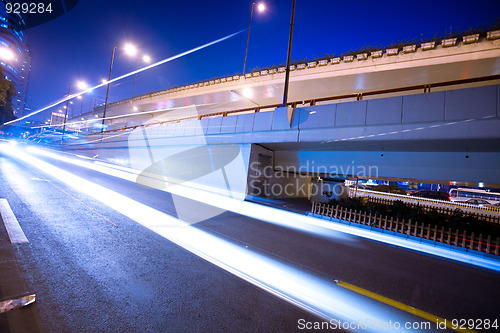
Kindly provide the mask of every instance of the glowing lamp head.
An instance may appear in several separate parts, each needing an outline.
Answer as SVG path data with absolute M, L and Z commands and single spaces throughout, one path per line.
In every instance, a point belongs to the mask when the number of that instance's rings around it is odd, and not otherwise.
M 262 12 L 266 9 L 264 4 L 263 3 L 259 3 L 257 6 L 258 11 L 261 12 Z
M 131 44 L 125 44 L 123 48 L 124 48 L 125 53 L 128 55 L 133 56 L 135 55 L 137 51 L 136 47 Z
M 89 86 L 84 82 L 82 81 L 78 81 L 77 84 L 78 89 L 83 90 L 84 90 Z
M 0 58 L 4 59 L 5 60 L 10 60 L 14 59 L 14 53 L 9 48 L 3 47 L 1 48 L 0 49 Z
M 142 57 L 144 63 L 150 63 L 151 61 L 151 60 L 150 56 L 146 55 L 144 55 L 143 58 Z

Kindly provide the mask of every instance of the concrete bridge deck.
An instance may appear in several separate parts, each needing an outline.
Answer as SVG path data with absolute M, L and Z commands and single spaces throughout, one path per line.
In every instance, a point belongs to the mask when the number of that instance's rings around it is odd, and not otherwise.
M 264 155 L 270 157 L 266 163 L 274 168 L 311 173 L 324 176 L 329 175 L 394 179 L 447 184 L 452 181 L 462 185 L 476 186 L 480 182 L 492 187 L 500 186 L 500 131 L 500 85 L 482 87 L 332 104 L 311 106 L 295 109 L 290 125 L 286 108 L 278 108 L 274 111 L 156 124 L 123 132 L 90 135 L 85 142 L 66 142 L 64 149 L 82 155 L 100 156 L 115 163 L 129 166 L 133 164 L 132 155 L 141 161 L 139 165 L 146 169 L 148 163 L 160 160 L 166 156 L 164 151 L 173 150 L 180 151 L 203 145 L 237 145 L 244 150 L 252 150 L 255 156 Z M 245 163 L 247 173 L 251 162 L 247 159 Z M 197 109 L 185 110 L 197 115 Z

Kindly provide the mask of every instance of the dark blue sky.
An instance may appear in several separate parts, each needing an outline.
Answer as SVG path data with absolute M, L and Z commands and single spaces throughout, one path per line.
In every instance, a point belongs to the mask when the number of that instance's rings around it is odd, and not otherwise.
M 80 79 L 94 85 L 107 76 L 113 47 L 128 42 L 135 44 L 141 53 L 147 53 L 155 62 L 224 36 L 248 28 L 251 1 L 237 0 L 202 1 L 177 1 L 80 0 L 79 4 L 70 12 L 55 20 L 27 31 L 29 42 L 34 54 L 28 93 L 28 105 L 33 109 L 38 109 L 64 96 L 70 83 Z M 463 30 L 483 24 L 493 24 L 498 20 L 500 9 L 499 1 L 373 1 L 297 0 L 292 59 L 314 58 L 330 54 L 338 54 L 368 46 L 383 46 L 400 41 L 426 39 L 451 30 Z M 234 38 L 138 75 L 135 95 L 218 77 L 242 72 L 247 34 L 246 30 Z M 254 12 L 246 70 L 285 63 L 287 50 L 292 0 L 265 0 L 267 10 L 263 13 Z M 115 77 L 135 69 L 137 62 L 117 50 L 112 76 Z M 133 78 L 127 79 L 110 89 L 110 101 L 131 97 Z M 92 93 L 103 99 L 106 90 L 100 89 Z

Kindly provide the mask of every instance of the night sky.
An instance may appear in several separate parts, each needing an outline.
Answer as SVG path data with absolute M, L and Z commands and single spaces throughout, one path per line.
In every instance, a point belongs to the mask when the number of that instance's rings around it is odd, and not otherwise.
M 80 0 L 79 4 L 67 14 L 43 25 L 27 30 L 28 40 L 34 55 L 28 93 L 27 105 L 35 110 L 51 103 L 65 95 L 71 82 L 82 80 L 94 85 L 108 76 L 112 47 L 129 42 L 137 46 L 140 54 L 147 54 L 156 62 L 205 43 L 242 30 L 236 37 L 137 75 L 136 95 L 242 72 L 251 5 L 251 1 L 233 0 L 205 1 L 176 1 Z M 402 41 L 418 41 L 447 33 L 497 22 L 500 11 L 500 1 L 361 1 L 297 0 L 292 55 L 292 60 L 311 59 L 329 54 L 339 54 L 367 47 L 383 46 Z M 254 11 L 246 71 L 284 63 L 286 59 L 292 0 L 264 0 L 267 8 L 264 13 Z M 133 70 L 137 67 L 137 58 L 133 59 L 117 50 L 112 78 Z M 110 101 L 132 97 L 133 76 L 110 88 Z M 84 98 L 86 106 L 93 98 L 104 99 L 105 89 L 101 88 Z

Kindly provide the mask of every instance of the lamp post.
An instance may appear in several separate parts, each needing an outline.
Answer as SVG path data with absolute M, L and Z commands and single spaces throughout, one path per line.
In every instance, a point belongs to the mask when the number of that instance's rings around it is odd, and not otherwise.
M 148 64 L 151 60 L 151 58 L 147 55 L 143 55 L 142 59 L 144 63 Z M 134 97 L 135 85 L 136 84 L 137 72 L 134 76 L 134 81 L 132 94 L 132 98 Z M 139 59 L 138 57 L 136 70 L 140 69 L 139 68 L 140 57 Z
M 73 84 L 74 83 L 70 83 L 67 96 L 68 98 L 66 102 L 65 110 L 65 114 L 63 128 L 63 136 L 64 136 L 67 119 L 69 106 L 69 97 L 71 93 L 71 88 Z M 77 84 L 78 89 L 83 90 L 87 88 L 87 84 L 86 83 L 82 81 L 78 81 Z
M 290 68 L 291 55 L 292 41 L 294 23 L 294 19 L 295 9 L 296 0 L 293 0 L 292 11 L 291 21 L 290 28 L 289 39 L 288 52 L 286 70 L 285 80 L 284 91 L 282 107 L 287 107 L 288 91 L 289 82 Z
M 244 63 L 243 71 L 243 75 L 245 75 L 246 64 L 248 48 L 249 42 L 250 32 L 253 14 L 254 5 L 257 3 L 253 2 L 252 3 L 251 12 L 249 24 L 247 40 L 246 47 Z M 257 7 L 259 12 L 261 12 L 265 10 L 265 6 L 263 3 L 259 3 Z
M 130 55 L 134 55 L 136 53 L 136 49 L 133 45 L 129 44 L 124 45 L 126 46 L 116 46 L 113 48 L 111 60 L 107 87 L 105 101 L 102 120 L 102 124 L 101 133 L 103 132 L 104 128 L 106 113 L 107 103 L 109 92 L 110 85 L 109 81 L 111 81 L 111 76 L 114 59 L 115 52 L 117 48 L 122 48 L 124 49 L 126 54 Z

